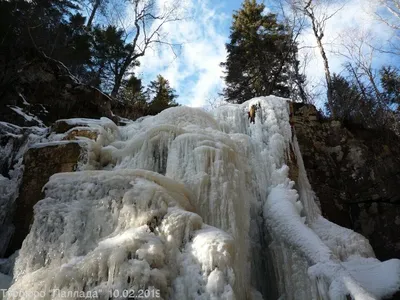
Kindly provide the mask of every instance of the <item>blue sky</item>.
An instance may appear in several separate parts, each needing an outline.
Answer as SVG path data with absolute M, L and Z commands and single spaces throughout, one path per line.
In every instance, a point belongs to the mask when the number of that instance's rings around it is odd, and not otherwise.
M 179 95 L 178 102 L 184 105 L 197 106 L 207 106 L 207 99 L 217 98 L 224 86 L 222 69 L 219 65 L 226 57 L 225 43 L 229 41 L 229 28 L 231 24 L 233 11 L 240 9 L 242 0 L 180 0 L 185 11 L 190 13 L 191 18 L 173 23 L 169 23 L 163 29 L 168 35 L 168 41 L 181 44 L 176 56 L 168 47 L 161 47 L 147 52 L 145 57 L 141 58 L 141 66 L 134 71 L 146 84 L 160 74 L 168 79 Z M 346 50 L 341 44 L 348 36 L 353 43 L 359 36 L 370 35 L 369 42 L 376 44 L 383 44 L 393 33 L 387 26 L 374 20 L 373 13 L 379 8 L 369 0 L 347 0 L 344 8 L 328 22 L 324 39 L 332 72 L 341 72 L 346 58 L 338 53 L 346 54 Z M 310 60 L 305 70 L 310 86 L 320 88 L 323 84 L 324 72 L 318 49 L 314 48 L 315 44 L 315 39 L 310 31 L 305 31 L 300 38 L 300 46 L 305 48 L 301 50 L 300 58 L 307 56 Z M 373 61 L 374 67 L 390 61 L 390 57 L 381 56 Z M 323 97 L 318 100 L 317 106 L 322 106 Z M 164 3 L 174 0 L 156 0 Z M 368 54 L 368 49 L 364 49 L 366 58 Z
M 159 73 L 168 79 L 179 95 L 178 102 L 185 105 L 202 106 L 207 98 L 216 97 L 223 87 L 222 69 L 218 64 L 226 59 L 225 43 L 229 41 L 229 28 L 231 24 L 233 11 L 239 9 L 241 5 L 241 0 L 226 0 L 220 1 L 216 5 L 213 1 L 199 0 L 187 0 L 186 4 L 192 15 L 191 19 L 168 25 L 169 37 L 173 42 L 182 43 L 176 57 L 172 51 L 165 47 L 156 51 L 150 51 L 141 61 L 141 65 L 137 70 L 137 74 L 147 82 L 152 79 Z

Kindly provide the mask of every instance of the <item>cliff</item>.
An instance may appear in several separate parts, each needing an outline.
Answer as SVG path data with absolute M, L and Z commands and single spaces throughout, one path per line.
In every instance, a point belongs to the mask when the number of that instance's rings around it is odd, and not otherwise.
M 369 239 L 378 259 L 386 259 L 400 256 L 400 146 L 400 138 L 392 132 L 369 129 L 353 124 L 343 124 L 337 121 L 331 121 L 320 118 L 314 106 L 309 105 L 295 104 L 294 108 L 295 114 L 294 118 L 295 130 L 309 180 L 318 198 L 323 215 L 329 220 L 344 227 L 352 229 Z

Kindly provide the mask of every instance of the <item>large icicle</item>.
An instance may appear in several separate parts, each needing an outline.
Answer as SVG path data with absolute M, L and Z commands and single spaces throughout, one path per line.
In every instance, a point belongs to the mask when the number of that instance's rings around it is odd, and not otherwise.
M 266 234 L 272 236 L 270 257 L 274 257 L 275 276 L 278 280 L 279 294 L 286 299 L 345 299 L 348 293 L 355 299 L 375 299 L 392 294 L 400 288 L 400 260 L 394 260 L 382 263 L 373 258 L 367 259 L 363 257 L 374 257 L 373 252 L 367 240 L 360 235 L 331 223 L 321 217 L 313 192 L 307 178 L 296 138 L 292 140 L 288 117 L 288 103 L 282 99 L 270 97 L 267 102 L 265 98 L 252 99 L 239 106 L 230 105 L 220 108 L 216 115 L 223 118 L 224 128 L 229 127 L 228 132 L 238 132 L 250 134 L 250 143 L 257 145 L 251 149 L 259 149 L 261 154 L 265 154 L 264 159 L 251 160 L 252 154 L 248 155 L 248 161 L 254 173 L 262 173 L 256 177 L 256 181 L 252 188 L 256 190 L 262 195 L 266 178 L 267 196 L 260 199 L 264 206 L 263 210 L 268 232 Z M 289 144 L 295 149 L 299 170 L 298 186 L 300 197 L 288 177 L 288 168 L 284 162 L 284 155 L 287 151 Z M 366 265 L 370 264 L 375 274 L 381 272 L 379 276 L 385 276 L 386 280 L 381 282 L 379 288 L 374 284 L 367 284 L 367 279 L 372 280 L 371 275 L 365 274 L 366 266 L 350 270 L 349 266 L 359 265 L 356 262 Z M 253 105 L 260 106 L 257 112 L 256 123 L 248 128 L 241 125 L 248 109 Z M 365 270 L 358 273 L 353 270 Z

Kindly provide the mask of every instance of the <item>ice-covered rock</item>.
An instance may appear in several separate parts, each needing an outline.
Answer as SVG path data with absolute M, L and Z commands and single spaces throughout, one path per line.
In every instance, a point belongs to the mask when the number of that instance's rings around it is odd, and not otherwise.
M 155 116 L 142 118 L 124 127 L 105 129 L 105 138 L 91 141 L 96 157 L 81 172 L 53 174 L 45 188 L 45 198 L 34 206 L 35 215 L 32 227 L 22 246 L 14 268 L 14 281 L 8 293 L 10 299 L 39 299 L 42 292 L 50 299 L 61 299 L 62 293 L 75 292 L 69 299 L 78 299 L 77 294 L 96 295 L 101 299 L 129 298 L 130 293 L 147 293 L 148 299 L 344 299 L 349 295 L 355 299 L 375 299 L 392 294 L 400 288 L 399 259 L 383 262 L 376 260 L 367 240 L 360 235 L 331 223 L 322 217 L 306 174 L 296 138 L 291 135 L 288 100 L 270 96 L 252 99 L 240 105 L 228 105 L 221 107 L 212 115 L 199 109 L 184 107 L 170 108 Z M 296 183 L 289 179 L 287 161 L 294 158 L 298 167 Z M 246 113 L 251 105 L 258 105 L 255 124 L 249 124 Z M 17 294 L 22 290 L 32 291 L 29 296 Z M 94 128 L 100 125 L 88 124 Z

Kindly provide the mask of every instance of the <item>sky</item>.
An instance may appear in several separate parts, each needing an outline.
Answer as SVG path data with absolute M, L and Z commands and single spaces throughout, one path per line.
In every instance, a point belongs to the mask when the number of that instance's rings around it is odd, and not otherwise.
M 140 59 L 141 66 L 135 69 L 135 74 L 143 79 L 145 84 L 160 74 L 168 80 L 179 96 L 177 100 L 180 104 L 197 107 L 208 106 L 212 100 L 217 98 L 224 86 L 223 71 L 219 64 L 226 59 L 225 43 L 229 42 L 229 30 L 232 20 L 233 11 L 241 8 L 241 0 L 181 0 L 180 8 L 190 17 L 179 21 L 166 24 L 163 28 L 169 42 L 181 44 L 172 51 L 170 47 L 164 46 L 154 49 L 149 49 L 144 57 Z M 374 1 L 366 0 L 348 0 L 343 8 L 327 22 L 324 40 L 326 44 L 331 71 L 339 73 L 343 70 L 344 56 L 337 54 L 338 50 L 343 54 L 350 55 L 342 45 L 341 36 L 346 37 L 350 34 L 352 41 L 359 35 L 368 33 L 370 36 L 369 40 L 379 44 L 385 43 L 392 33 L 388 27 L 374 19 L 373 12 L 378 8 L 370 4 Z M 311 31 L 305 31 L 299 39 L 300 43 L 300 58 L 307 54 L 310 60 L 305 71 L 311 87 L 321 89 L 323 85 L 324 71 L 318 50 L 315 46 L 315 39 Z M 373 61 L 375 67 L 389 63 L 393 63 L 390 56 L 380 56 L 378 60 Z M 316 106 L 321 106 L 325 97 L 320 97 Z M 156 0 L 164 3 L 174 0 Z M 331 12 L 338 7 L 329 7 Z M 268 9 L 274 8 L 266 3 Z
M 168 80 L 179 96 L 176 100 L 183 105 L 196 106 L 203 106 L 209 99 L 217 97 L 222 90 L 224 83 L 222 78 L 224 70 L 218 65 L 226 59 L 225 43 L 229 41 L 229 28 L 231 24 L 233 11 L 239 9 L 241 5 L 241 0 L 208 1 L 204 0 L 186 0 L 185 4 L 191 13 L 192 18 L 174 23 L 167 24 L 168 36 L 170 40 L 182 45 L 175 54 L 167 47 L 154 51 L 150 51 L 140 60 L 141 66 L 135 72 L 147 82 L 155 78 L 156 74 L 161 74 Z

